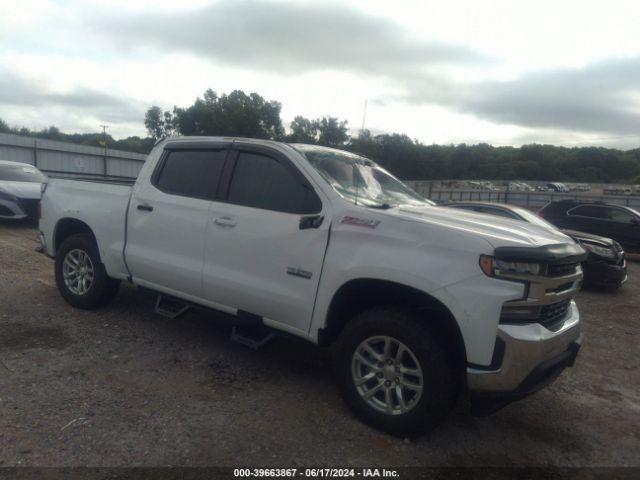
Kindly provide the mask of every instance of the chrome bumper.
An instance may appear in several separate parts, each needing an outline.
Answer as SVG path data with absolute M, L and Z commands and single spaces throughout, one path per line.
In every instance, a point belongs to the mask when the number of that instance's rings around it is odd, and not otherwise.
M 521 397 L 534 392 L 554 379 L 564 367 L 571 365 L 582 342 L 579 312 L 575 303 L 572 299 L 568 314 L 561 328 L 554 332 L 536 323 L 521 325 L 498 325 L 498 337 L 504 344 L 504 352 L 500 366 L 495 371 L 469 367 L 467 371 L 467 383 L 469 390 L 475 394 L 510 394 Z M 552 378 L 547 378 L 552 374 L 557 374 Z M 538 374 L 540 382 L 535 381 Z

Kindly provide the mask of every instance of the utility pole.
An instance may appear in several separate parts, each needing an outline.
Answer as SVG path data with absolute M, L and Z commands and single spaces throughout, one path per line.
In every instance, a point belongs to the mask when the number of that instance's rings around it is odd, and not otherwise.
M 100 126 L 103 130 L 103 139 L 102 143 L 104 147 L 104 155 L 106 158 L 107 154 L 107 144 L 106 129 L 110 127 L 107 125 L 100 125 Z
M 100 126 L 103 130 L 103 141 L 102 141 L 104 148 L 103 168 L 103 172 L 106 177 L 107 173 L 107 142 L 106 129 L 110 127 L 107 125 L 100 125 Z

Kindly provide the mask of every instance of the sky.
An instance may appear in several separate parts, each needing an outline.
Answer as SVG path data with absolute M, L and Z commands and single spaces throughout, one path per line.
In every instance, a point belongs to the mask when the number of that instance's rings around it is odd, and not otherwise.
M 346 0 L 340 1 L 212 0 L 0 0 L 0 117 L 12 126 L 36 129 L 54 125 L 66 132 L 95 132 L 105 123 L 114 137 L 145 136 L 144 113 L 152 104 L 167 109 L 190 106 L 208 87 L 222 94 L 239 89 L 281 102 L 285 127 L 298 114 L 312 119 L 326 115 L 347 119 L 351 134 L 356 135 L 363 124 L 374 133 L 404 133 L 425 143 L 485 143 L 516 146 L 533 142 L 572 146 L 597 145 L 627 149 L 640 147 L 640 1 L 455 0 Z

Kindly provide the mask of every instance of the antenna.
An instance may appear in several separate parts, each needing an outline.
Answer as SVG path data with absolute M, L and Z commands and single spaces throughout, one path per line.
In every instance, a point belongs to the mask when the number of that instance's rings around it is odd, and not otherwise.
M 361 132 L 364 131 L 365 126 L 367 109 L 368 99 L 365 99 L 363 113 L 362 125 Z
M 354 162 L 353 167 L 353 177 L 355 184 L 356 189 L 355 190 L 355 205 L 358 205 L 358 201 L 359 181 L 358 179 L 359 177 L 357 169 L 357 164 L 358 163 Z

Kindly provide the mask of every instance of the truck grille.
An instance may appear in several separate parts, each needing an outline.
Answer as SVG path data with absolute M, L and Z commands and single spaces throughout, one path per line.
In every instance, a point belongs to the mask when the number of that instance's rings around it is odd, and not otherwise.
M 560 322 L 565 319 L 566 315 L 567 315 L 571 300 L 569 299 L 553 304 L 544 306 L 540 308 L 539 323 L 542 325 L 551 330 L 559 326 Z
M 547 271 L 549 277 L 559 277 L 574 274 L 579 264 L 580 263 L 570 263 L 566 264 L 550 264 Z
M 40 201 L 39 199 L 21 199 L 20 202 L 21 206 L 29 218 L 38 219 L 38 208 Z

